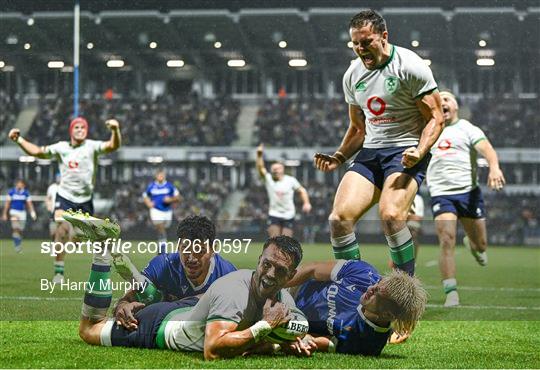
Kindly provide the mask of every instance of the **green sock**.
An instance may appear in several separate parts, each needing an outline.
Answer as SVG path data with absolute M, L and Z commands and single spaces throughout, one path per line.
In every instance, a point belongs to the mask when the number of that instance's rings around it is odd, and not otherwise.
M 55 261 L 54 264 L 54 271 L 55 275 L 58 274 L 64 275 L 64 261 Z
M 356 260 L 360 260 L 360 254 L 359 245 L 356 239 L 355 232 L 347 235 L 334 238 L 331 238 L 331 243 L 333 247 L 333 251 L 335 259 Z
M 414 275 L 415 266 L 414 245 L 410 231 L 407 226 L 398 232 L 392 235 L 385 235 L 390 249 L 391 258 L 397 268 L 408 273 L 410 276 Z
M 104 256 L 95 254 L 89 277 L 86 287 L 82 309 L 82 315 L 87 318 L 93 321 L 98 321 L 106 317 L 107 311 L 110 306 L 112 301 L 111 271 L 111 258 L 108 253 Z

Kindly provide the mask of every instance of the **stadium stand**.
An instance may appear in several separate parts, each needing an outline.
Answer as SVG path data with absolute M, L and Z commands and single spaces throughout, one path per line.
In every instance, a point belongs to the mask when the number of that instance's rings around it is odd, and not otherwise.
M 228 146 L 237 136 L 235 124 L 240 110 L 237 102 L 225 98 L 219 99 L 200 99 L 193 97 L 186 101 L 180 102 L 170 97 L 161 97 L 156 99 L 146 98 L 124 98 L 118 97 L 110 100 L 100 97 L 96 99 L 85 99 L 81 101 L 81 116 L 85 117 L 90 123 L 90 137 L 101 138 L 108 138 L 108 132 L 104 125 L 98 124 L 111 117 L 116 117 L 122 124 L 123 144 L 134 146 L 164 146 L 171 145 L 194 146 L 204 145 L 217 146 Z M 29 133 L 29 139 L 34 140 L 39 143 L 45 138 L 50 142 L 64 140 L 68 137 L 65 128 L 69 123 L 71 104 L 65 97 L 47 96 L 41 99 L 39 112 Z

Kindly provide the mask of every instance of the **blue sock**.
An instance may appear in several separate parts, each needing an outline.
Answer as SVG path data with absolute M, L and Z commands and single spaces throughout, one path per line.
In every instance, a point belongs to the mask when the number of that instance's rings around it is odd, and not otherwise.
M 12 235 L 13 240 L 15 248 L 21 247 L 20 246 L 22 242 L 22 237 L 19 235 L 14 235 L 16 234 Z

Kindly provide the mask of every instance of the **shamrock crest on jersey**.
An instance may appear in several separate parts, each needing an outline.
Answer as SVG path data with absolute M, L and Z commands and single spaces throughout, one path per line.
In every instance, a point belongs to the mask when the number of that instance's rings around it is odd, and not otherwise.
M 391 76 L 389 77 L 387 77 L 384 82 L 384 86 L 387 93 L 392 94 L 396 91 L 399 86 L 399 80 L 397 77 Z

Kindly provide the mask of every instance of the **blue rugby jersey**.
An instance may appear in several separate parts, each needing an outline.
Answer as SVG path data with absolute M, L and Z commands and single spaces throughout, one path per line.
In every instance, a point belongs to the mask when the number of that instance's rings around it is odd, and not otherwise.
M 361 311 L 360 298 L 370 286 L 378 282 L 381 277 L 375 268 L 366 262 L 356 260 L 352 261 L 339 260 L 332 272 L 331 281 L 321 282 L 310 280 L 301 285 L 296 296 L 297 307 L 303 311 L 309 322 L 310 333 L 334 337 L 337 342 L 336 349 L 338 353 L 373 355 L 379 355 L 384 347 L 391 332 L 390 328 L 379 327 L 366 319 Z

